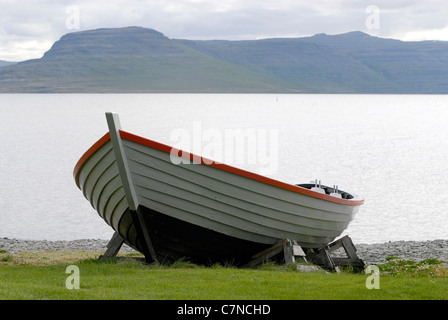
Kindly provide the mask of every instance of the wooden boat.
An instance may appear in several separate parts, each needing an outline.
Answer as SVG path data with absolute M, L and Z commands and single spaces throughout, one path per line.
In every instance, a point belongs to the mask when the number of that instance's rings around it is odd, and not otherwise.
M 292 185 L 178 150 L 166 145 L 121 130 L 117 114 L 106 113 L 110 131 L 97 141 L 80 159 L 74 168 L 74 177 L 77 185 L 102 219 L 124 238 L 127 244 L 155 260 L 186 258 L 199 263 L 227 262 L 244 263 L 254 254 L 271 246 L 282 239 L 296 240 L 302 248 L 319 248 L 331 242 L 345 230 L 364 201 L 361 197 L 327 187 L 320 187 L 312 184 Z M 184 161 L 172 161 L 173 157 Z

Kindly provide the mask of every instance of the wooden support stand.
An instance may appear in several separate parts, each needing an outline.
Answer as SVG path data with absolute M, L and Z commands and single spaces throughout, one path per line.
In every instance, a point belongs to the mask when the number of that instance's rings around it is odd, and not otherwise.
M 326 246 L 319 249 L 307 249 L 306 254 L 298 244 L 294 241 L 287 239 L 281 241 L 269 248 L 252 256 L 252 260 L 245 264 L 243 267 L 250 268 L 260 264 L 283 253 L 283 257 L 286 264 L 295 263 L 295 257 L 301 257 L 305 262 L 309 261 L 328 270 L 340 272 L 339 266 L 351 266 L 361 271 L 364 270 L 365 264 L 356 254 L 356 249 L 350 237 L 344 235 L 344 237 L 333 242 Z M 345 253 L 345 257 L 338 256 L 334 256 L 334 252 L 342 247 Z
M 279 255 L 279 254 L 283 253 L 283 257 L 286 264 L 295 263 L 295 257 L 301 257 L 306 263 L 306 255 L 302 249 L 297 243 L 296 241 L 292 241 L 288 239 L 284 239 L 271 247 L 260 252 L 252 256 L 252 260 L 247 263 L 242 267 L 249 268 L 254 267 L 260 264 L 269 259 Z
M 282 255 L 285 264 L 292 264 L 296 262 L 296 258 L 300 258 L 306 263 L 309 261 L 328 270 L 340 273 L 339 266 L 352 266 L 360 271 L 364 271 L 365 263 L 356 255 L 356 249 L 350 237 L 346 236 L 333 242 L 326 246 L 319 249 L 307 249 L 306 254 L 298 244 L 293 240 L 285 239 L 266 249 L 252 256 L 250 261 L 243 266 L 243 268 L 251 268 L 261 264 L 266 261 L 272 258 L 277 258 Z M 101 260 L 115 258 L 125 240 L 116 231 L 108 243 L 106 252 L 98 258 Z M 331 254 L 341 248 L 345 249 L 344 250 L 346 257 L 335 256 Z
M 345 235 L 343 238 L 337 240 L 322 248 L 318 249 L 309 249 L 307 252 L 307 258 L 312 262 L 322 267 L 336 272 L 340 272 L 339 266 L 352 266 L 360 271 L 364 270 L 365 264 L 356 254 L 356 249 L 350 237 Z M 341 248 L 344 249 L 346 257 L 338 257 L 332 256 L 332 252 L 333 252 Z
M 98 258 L 99 261 L 108 259 L 115 258 L 122 246 L 124 242 L 124 238 L 117 232 L 115 232 L 107 245 L 107 249 L 105 253 Z

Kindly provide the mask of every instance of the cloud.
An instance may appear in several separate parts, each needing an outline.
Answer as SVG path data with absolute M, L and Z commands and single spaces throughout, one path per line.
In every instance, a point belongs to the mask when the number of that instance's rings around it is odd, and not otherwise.
M 439 29 L 430 29 L 418 30 L 404 33 L 401 37 L 404 41 L 412 41 L 433 40 L 435 39 L 443 41 L 448 41 L 448 24 L 444 27 Z
M 84 30 L 109 27 L 139 26 L 156 29 L 171 38 L 198 39 L 227 39 L 231 40 L 256 39 L 271 37 L 292 37 L 307 36 L 319 33 L 334 34 L 358 30 L 379 36 L 410 40 L 439 39 L 448 40 L 447 31 L 448 2 L 441 0 L 400 0 L 394 1 L 378 0 L 374 1 L 356 0 L 316 0 L 312 1 L 284 0 L 181 0 L 173 1 L 151 0 L 117 0 L 113 1 L 99 0 L 94 1 L 82 0 L 40 0 L 2 0 L 0 7 L 0 59 L 19 61 L 32 58 L 40 58 L 63 34 Z M 380 24 L 378 29 L 368 29 L 365 22 L 369 15 L 365 10 L 372 3 L 379 9 Z M 67 12 L 68 7 L 78 7 L 79 23 L 75 28 L 67 20 L 73 12 Z

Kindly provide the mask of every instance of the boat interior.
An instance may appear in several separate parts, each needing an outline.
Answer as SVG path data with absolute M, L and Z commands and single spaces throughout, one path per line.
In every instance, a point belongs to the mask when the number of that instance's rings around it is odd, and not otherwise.
M 339 197 L 343 199 L 352 199 L 355 197 L 350 194 L 344 191 L 339 190 L 337 186 L 332 187 L 324 186 L 326 185 L 321 185 L 319 181 L 319 183 L 315 183 L 295 184 L 298 186 L 322 193 L 324 193 L 328 195 L 334 195 L 332 196 L 341 195 L 337 197 Z

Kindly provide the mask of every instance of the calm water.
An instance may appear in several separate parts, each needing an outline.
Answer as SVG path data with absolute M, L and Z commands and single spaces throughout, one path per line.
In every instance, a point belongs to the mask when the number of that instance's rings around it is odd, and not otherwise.
M 109 239 L 113 231 L 99 217 L 76 187 L 72 175 L 73 167 L 85 150 L 108 130 L 104 113 L 110 111 L 119 112 L 123 129 L 171 145 L 176 132 L 190 133 L 193 138 L 198 131 L 204 140 L 209 133 L 225 136 L 226 130 L 248 129 L 260 134 L 274 132 L 278 137 L 271 135 L 269 141 L 279 141 L 270 163 L 275 165 L 270 177 L 292 183 L 304 183 L 317 178 L 329 185 L 337 184 L 340 189 L 356 193 L 364 197 L 366 201 L 346 232 L 356 242 L 372 243 L 399 240 L 448 239 L 448 96 L 388 95 L 204 95 L 197 94 L 99 95 L 26 95 L 0 95 L 0 219 L 0 237 L 58 240 L 89 238 Z M 260 163 L 250 164 L 230 163 L 257 173 L 264 166 Z

